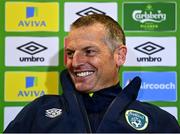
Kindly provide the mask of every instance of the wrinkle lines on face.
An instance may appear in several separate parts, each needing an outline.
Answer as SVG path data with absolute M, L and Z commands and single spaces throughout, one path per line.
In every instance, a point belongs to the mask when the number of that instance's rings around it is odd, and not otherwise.
M 109 47 L 105 44 L 103 40 L 105 36 L 106 32 L 103 25 L 95 24 L 96 25 L 89 26 L 85 28 L 80 28 L 74 29 L 69 33 L 68 38 L 68 43 L 66 46 L 65 50 L 68 55 L 69 53 L 69 58 L 67 55 L 67 68 L 74 83 L 77 90 L 84 92 L 93 92 L 113 85 L 117 83 L 118 81 L 118 74 L 116 63 L 114 60 L 114 57 L 112 52 Z

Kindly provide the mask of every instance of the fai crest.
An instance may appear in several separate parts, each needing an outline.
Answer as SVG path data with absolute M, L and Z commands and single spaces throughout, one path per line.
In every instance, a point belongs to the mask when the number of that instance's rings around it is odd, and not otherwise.
M 137 130 L 142 130 L 146 129 L 146 128 L 148 125 L 148 117 L 144 114 L 138 111 L 134 110 L 127 110 L 125 113 L 126 120 L 130 126 Z

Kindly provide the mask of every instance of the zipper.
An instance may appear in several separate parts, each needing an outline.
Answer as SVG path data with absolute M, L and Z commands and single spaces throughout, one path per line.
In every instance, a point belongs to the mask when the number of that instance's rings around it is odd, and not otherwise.
M 92 133 L 92 128 L 91 130 L 90 122 L 88 118 L 87 112 L 84 105 L 82 100 L 82 96 L 80 94 L 76 93 L 77 94 L 73 94 L 76 100 L 79 105 L 78 105 L 80 110 L 82 114 L 83 119 L 85 123 L 85 128 L 86 126 L 87 133 Z

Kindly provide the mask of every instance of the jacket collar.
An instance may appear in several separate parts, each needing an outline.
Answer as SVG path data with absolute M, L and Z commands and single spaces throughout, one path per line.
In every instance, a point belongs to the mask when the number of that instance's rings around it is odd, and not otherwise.
M 113 129 L 115 133 L 124 129 L 123 126 L 119 126 L 118 123 L 116 124 L 115 122 L 118 122 L 119 117 L 126 108 L 135 100 L 136 100 L 140 86 L 141 82 L 141 80 L 139 77 L 135 77 L 121 92 L 122 93 L 118 94 L 116 98 L 112 101 L 104 115 L 104 116 L 97 130 L 97 132 L 112 132 Z M 82 95 L 78 93 L 75 89 L 74 85 L 66 69 L 61 74 L 61 82 L 63 90 L 64 95 L 68 103 L 68 108 L 72 118 L 70 119 L 75 122 L 73 123 L 77 123 L 82 127 L 80 131 L 81 132 L 91 132 L 91 129 L 87 115 L 84 104 L 82 102 Z

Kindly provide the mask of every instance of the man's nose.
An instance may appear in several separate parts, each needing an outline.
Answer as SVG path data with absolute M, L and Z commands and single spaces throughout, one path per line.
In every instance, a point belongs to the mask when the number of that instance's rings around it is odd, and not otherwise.
M 75 52 L 73 56 L 72 63 L 73 68 L 74 67 L 78 67 L 84 65 L 85 63 L 85 55 L 83 55 L 83 54 L 79 52 Z

